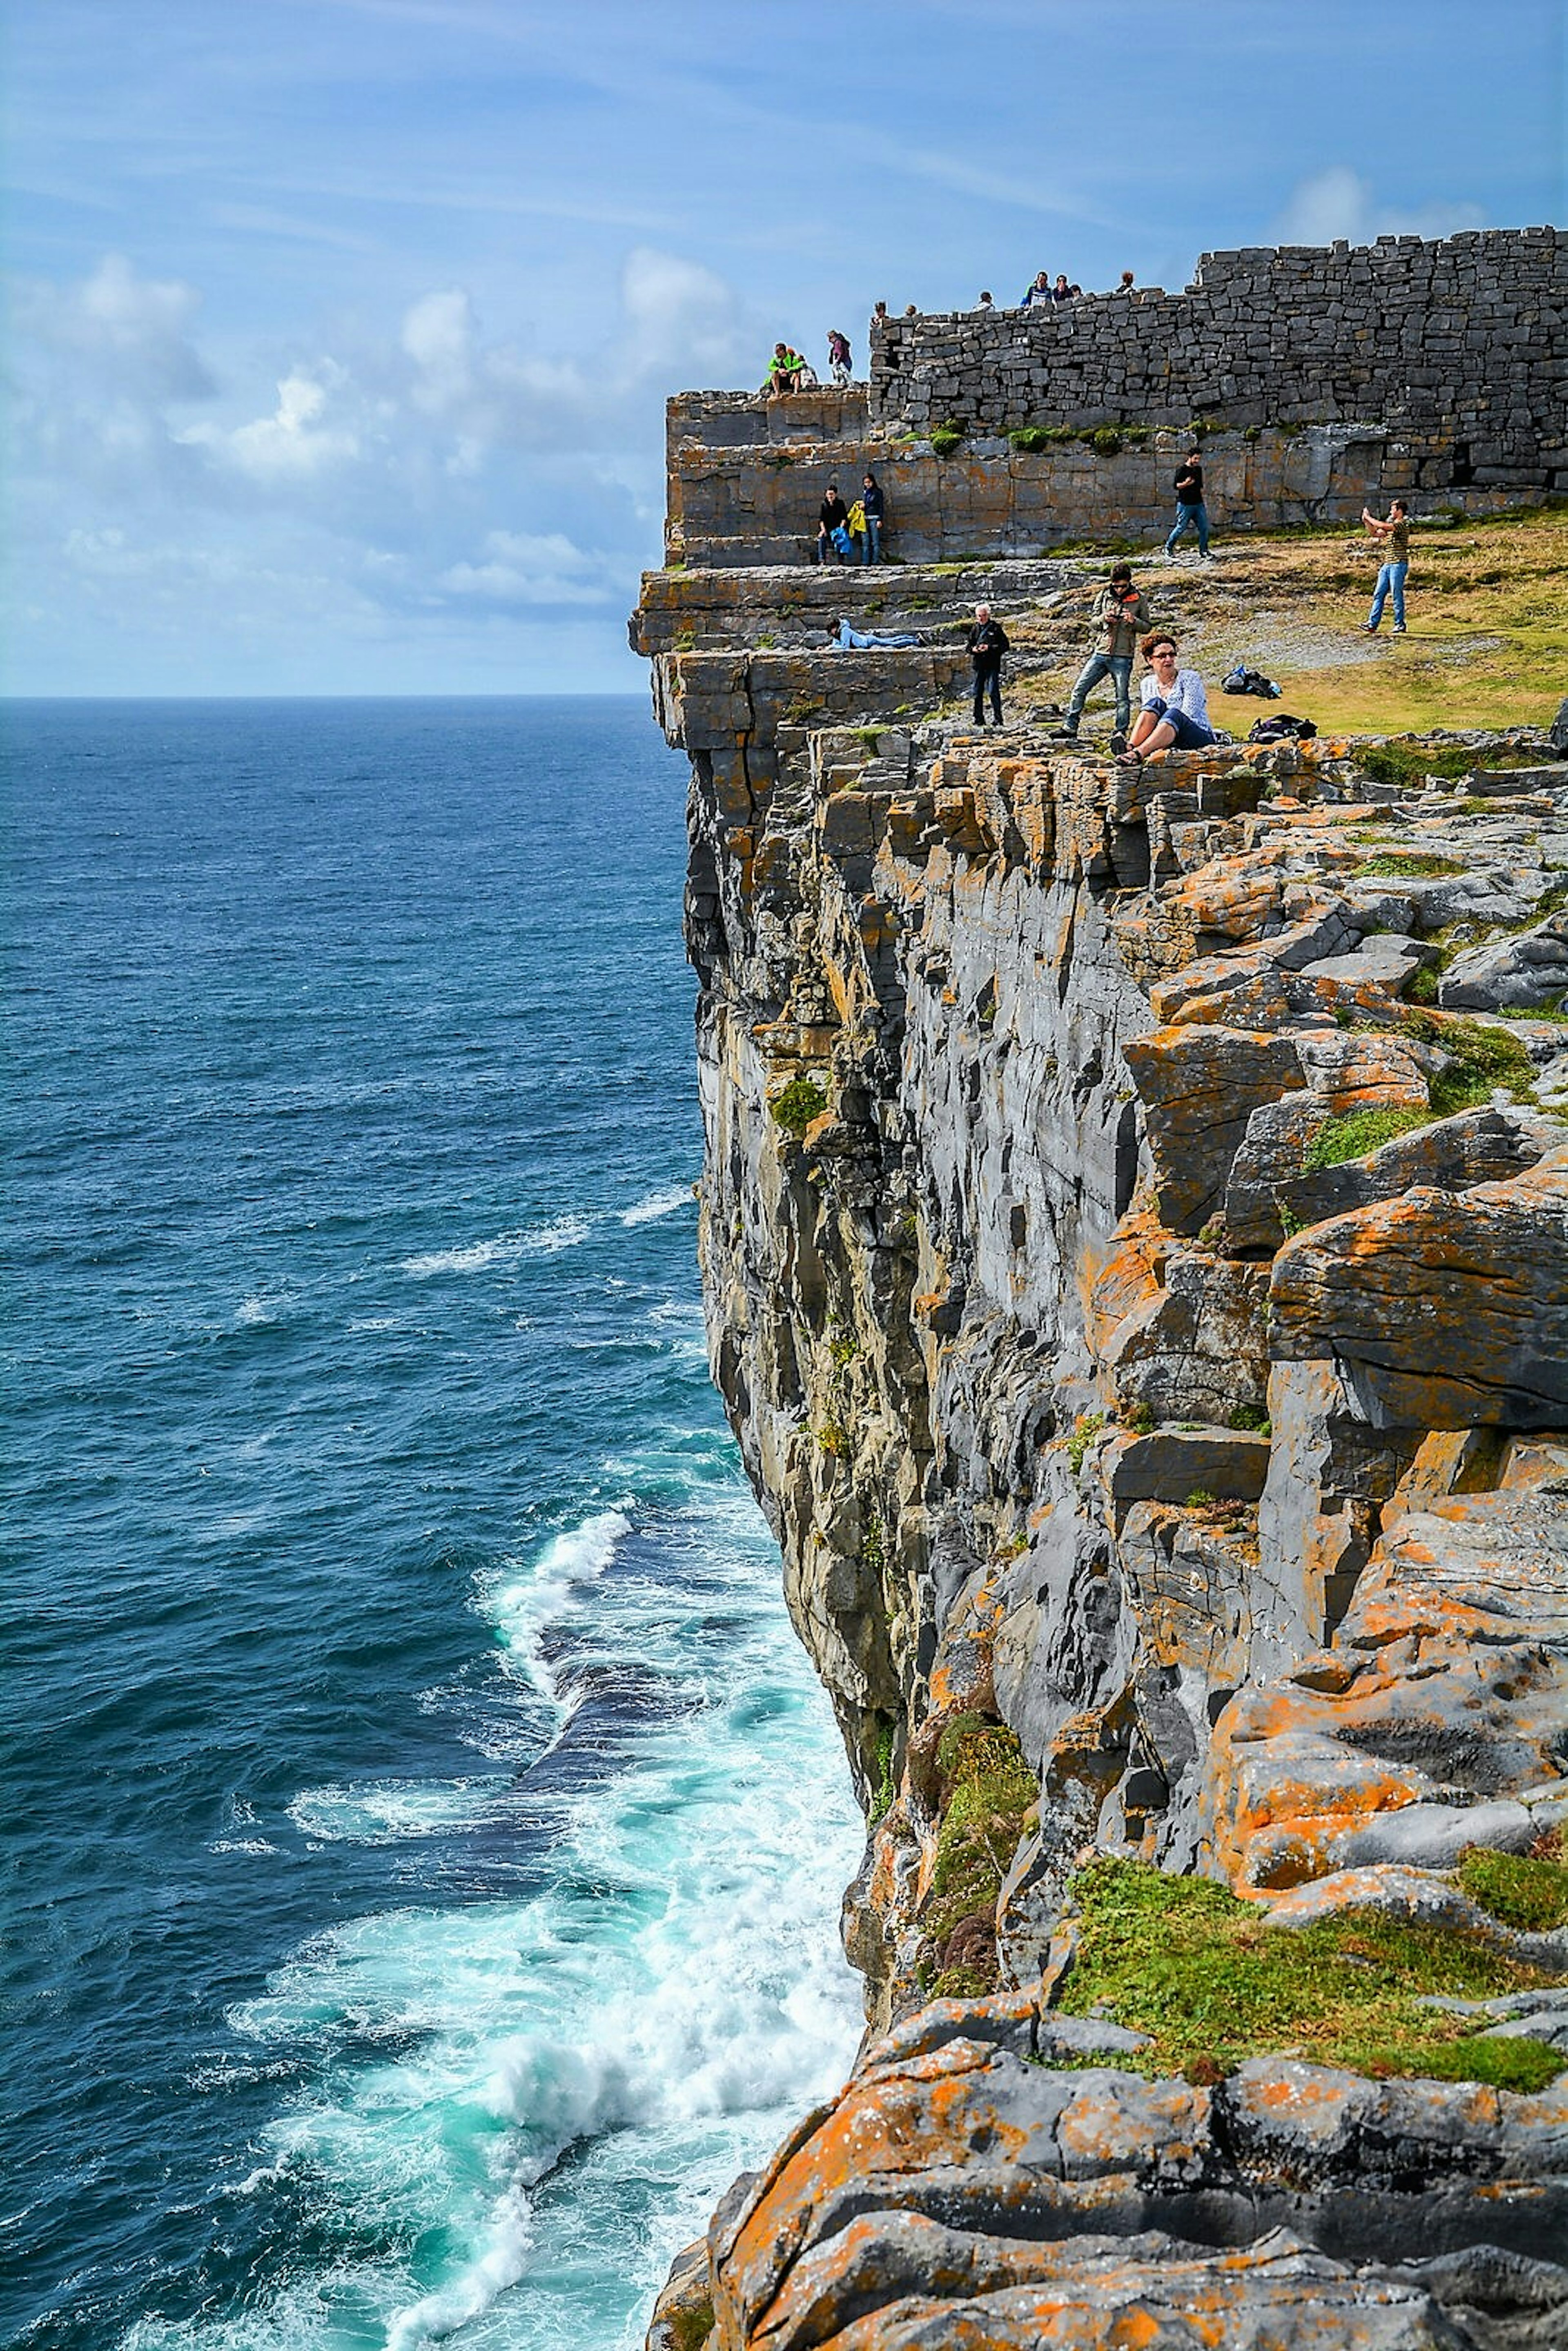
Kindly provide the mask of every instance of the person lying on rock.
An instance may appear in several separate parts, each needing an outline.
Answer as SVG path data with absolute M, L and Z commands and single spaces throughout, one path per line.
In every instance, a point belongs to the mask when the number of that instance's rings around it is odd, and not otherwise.
M 1128 748 L 1119 756 L 1124 764 L 1136 764 L 1168 748 L 1198 749 L 1212 746 L 1217 738 L 1208 718 L 1205 688 L 1197 670 L 1177 667 L 1177 643 L 1168 632 L 1154 631 L 1144 638 L 1141 650 L 1146 666 L 1140 686 L 1141 709 L 1134 725 Z

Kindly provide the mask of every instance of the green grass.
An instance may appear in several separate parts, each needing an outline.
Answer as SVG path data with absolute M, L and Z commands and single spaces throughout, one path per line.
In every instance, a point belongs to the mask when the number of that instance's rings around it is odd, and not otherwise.
M 1375 855 L 1360 862 L 1354 870 L 1355 878 L 1439 878 L 1458 876 L 1469 870 L 1462 863 L 1450 858 L 1427 852 L 1391 852 Z
M 1319 1172 L 1364 1156 L 1396 1137 L 1432 1123 L 1433 1112 L 1412 1109 L 1362 1110 L 1328 1120 L 1309 1146 L 1302 1162 L 1306 1172 Z
M 1070 2015 L 1108 2011 L 1117 2022 L 1148 2035 L 1150 2046 L 1128 2062 L 1151 2075 L 1181 2073 L 1197 2081 L 1217 2081 L 1249 2057 L 1287 2051 L 1311 2062 L 1346 2065 L 1376 2077 L 1420 2074 L 1531 2091 L 1554 2079 L 1568 2061 L 1543 2043 L 1524 2039 L 1485 2041 L 1469 2022 L 1419 2005 L 1426 1995 L 1477 2000 L 1545 1984 L 1552 1979 L 1497 1949 L 1481 1935 L 1360 1913 L 1329 1918 L 1299 1929 L 1270 1928 L 1259 1909 L 1211 1880 L 1168 1876 L 1145 1864 L 1104 1860 L 1078 1874 L 1071 1887 L 1081 1911 L 1079 1941 L 1059 2004 Z
M 699 2304 L 678 2309 L 672 2315 L 669 2324 L 674 2351 L 701 2351 L 711 2340 L 716 2321 L 711 2301 L 705 2300 Z
M 991 1919 L 1027 1814 L 1039 1802 L 1040 1789 L 1011 1729 L 977 1712 L 957 1715 L 945 1729 L 937 1750 L 937 1767 L 946 1797 L 927 1908 L 922 1918 L 921 1978 L 932 1997 L 975 1997 L 995 1986 L 994 1951 L 988 1966 L 976 1959 L 939 1972 L 940 1948 L 964 1920 L 979 1915 Z
M 1395 786 L 1419 787 L 1429 775 L 1456 782 L 1479 770 L 1490 771 L 1535 763 L 1522 754 L 1502 748 L 1479 749 L 1472 747 L 1425 747 L 1396 742 L 1357 747 L 1354 758 L 1358 769 L 1375 780 Z M 1465 803 L 1467 813 L 1500 813 L 1497 803 L 1471 800 Z
M 1516 1036 L 1482 1022 L 1451 1018 L 1440 1019 L 1416 1008 L 1402 1016 L 1400 1028 L 1419 1041 L 1436 1043 L 1451 1057 L 1449 1066 L 1430 1081 L 1429 1092 L 1434 1113 L 1443 1117 L 1488 1102 L 1494 1089 L 1504 1088 L 1517 1104 L 1531 1105 L 1535 1101 L 1533 1068 L 1527 1050 Z
M 1518 1856 L 1475 1846 L 1461 1857 L 1457 1876 L 1463 1889 L 1486 1910 L 1510 1927 L 1527 1933 L 1547 1933 L 1568 1925 L 1568 1868 L 1559 1860 Z
M 770 1103 L 771 1115 L 780 1127 L 798 1139 L 801 1138 L 811 1123 L 827 1110 L 828 1099 L 823 1088 L 813 1080 L 799 1075 L 783 1088 Z
M 1106 1416 L 1102 1410 L 1079 1415 L 1072 1435 L 1067 1440 L 1066 1449 L 1071 1468 L 1075 1477 L 1081 1470 L 1087 1449 L 1092 1440 L 1104 1426 Z

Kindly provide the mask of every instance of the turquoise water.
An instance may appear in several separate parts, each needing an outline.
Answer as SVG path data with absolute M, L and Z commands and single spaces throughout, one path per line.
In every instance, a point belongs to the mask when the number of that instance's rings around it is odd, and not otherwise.
M 5 1768 L 9 2155 L 3 2339 L 33 2351 L 402 2351 L 440 2340 L 479 2351 L 632 2345 L 672 2251 L 701 2228 L 715 2195 L 845 2070 L 859 2022 L 835 1919 L 859 1844 L 835 1735 L 779 1600 L 779 1565 L 706 1381 L 695 1260 L 692 984 L 679 956 L 684 777 L 636 702 L 14 706 L 8 713 L 6 1522 L 14 1624 Z

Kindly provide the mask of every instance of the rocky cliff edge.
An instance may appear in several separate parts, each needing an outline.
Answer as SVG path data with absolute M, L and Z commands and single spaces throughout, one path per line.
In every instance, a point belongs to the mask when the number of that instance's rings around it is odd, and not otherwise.
M 654 2346 L 1353 2346 L 1542 2351 L 1568 2343 L 1568 770 L 1531 735 L 1222 747 L 1129 769 L 1030 725 L 976 735 L 952 703 L 960 666 L 943 643 L 853 654 L 810 635 L 850 593 L 834 576 L 754 569 L 653 580 L 633 637 L 653 658 L 657 713 L 692 760 L 688 914 L 706 1141 L 700 1241 L 714 1373 L 782 1552 L 790 1614 L 832 1698 L 869 1823 L 865 1862 L 845 1901 L 845 1947 L 867 1982 L 867 2036 L 851 2082 L 728 2198 L 665 2292 Z M 985 592 L 1007 618 L 1083 581 L 1061 561 L 879 580 L 884 621 Z

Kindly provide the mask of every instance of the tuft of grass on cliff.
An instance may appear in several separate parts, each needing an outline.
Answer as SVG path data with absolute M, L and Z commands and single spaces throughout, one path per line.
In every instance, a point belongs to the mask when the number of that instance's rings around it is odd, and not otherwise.
M 1081 1916 L 1078 1944 L 1058 2005 L 1069 2015 L 1106 2014 L 1149 2037 L 1150 2046 L 1131 2062 L 1153 2076 L 1179 2073 L 1197 2082 L 1217 2082 L 1251 2056 L 1284 2053 L 1380 2077 L 1419 2075 L 1532 2092 L 1557 2077 L 1568 2061 L 1541 2041 L 1483 2038 L 1471 2020 L 1422 2005 L 1427 1996 L 1478 2000 L 1548 1984 L 1555 1979 L 1500 1949 L 1482 1935 L 1357 1913 L 1296 1928 L 1270 1928 L 1261 1910 L 1210 1880 L 1173 1876 L 1144 1864 L 1107 1859 L 1079 1873 L 1072 1887 Z M 1476 1855 L 1466 1890 L 1504 1917 L 1499 1889 L 1518 1914 L 1544 1917 L 1568 1889 L 1568 1872 L 1553 1862 L 1511 1864 L 1504 1887 L 1490 1865 L 1509 1857 Z
M 936 1757 L 944 1799 L 929 1902 L 922 1918 L 921 1980 L 932 1997 L 978 1997 L 994 1988 L 997 1974 L 994 1929 L 997 1903 L 1029 1812 L 1039 1802 L 1040 1787 L 1010 1728 L 972 1711 L 956 1716 L 944 1729 Z

